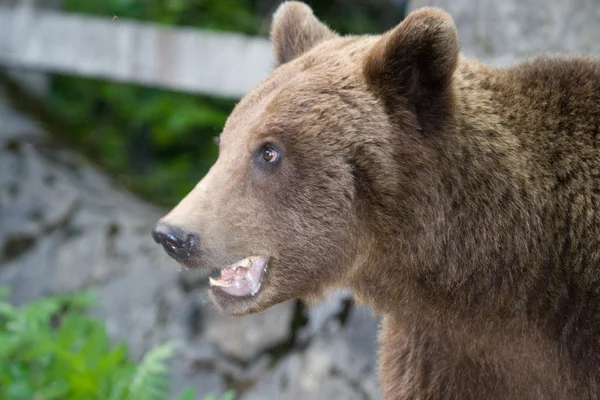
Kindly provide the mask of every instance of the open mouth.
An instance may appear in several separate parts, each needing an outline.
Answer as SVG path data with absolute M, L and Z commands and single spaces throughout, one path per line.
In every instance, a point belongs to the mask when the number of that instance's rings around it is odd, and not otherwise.
M 239 297 L 256 295 L 260 289 L 263 277 L 267 267 L 269 257 L 254 255 L 220 269 L 220 276 L 216 278 L 209 277 L 210 287 L 217 287 L 224 292 L 230 295 Z

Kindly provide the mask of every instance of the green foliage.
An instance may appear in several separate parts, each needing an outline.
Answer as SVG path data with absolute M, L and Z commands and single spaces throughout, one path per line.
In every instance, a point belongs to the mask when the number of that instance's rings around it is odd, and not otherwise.
M 126 344 L 111 345 L 105 327 L 101 322 L 86 315 L 84 310 L 95 303 L 94 297 L 89 293 L 61 295 L 40 299 L 17 308 L 6 302 L 7 290 L 0 288 L 0 399 L 7 400 L 156 400 L 166 399 L 168 387 L 166 360 L 173 354 L 176 344 L 168 343 L 149 351 L 138 365 L 128 360 Z M 192 400 L 196 397 L 193 388 L 188 388 L 179 395 L 178 400 Z M 227 393 L 222 399 L 234 399 L 233 393 Z
M 205 29 L 238 31 L 250 34 L 256 34 L 261 26 L 261 20 L 256 13 L 251 0 L 149 0 L 145 1 L 135 0 L 63 0 L 63 6 L 65 10 L 113 17 L 138 19 L 162 24 L 199 27 Z
M 181 94 L 156 89 L 63 76 L 54 76 L 51 83 L 50 110 L 69 124 L 68 131 L 54 132 L 105 169 L 131 190 L 160 205 L 173 207 L 203 176 L 217 158 L 217 149 L 212 138 L 218 135 L 235 102 L 231 100 Z M 130 18 L 171 25 L 183 25 L 215 30 L 232 30 L 256 35 L 264 22 L 256 12 L 252 0 L 63 0 L 63 10 L 111 17 L 116 16 L 121 19 Z
M 55 76 L 52 83 L 52 90 L 49 104 L 52 111 L 68 123 L 70 128 L 59 133 L 66 140 L 117 178 L 130 189 L 160 205 L 173 206 L 198 182 L 216 160 L 218 150 L 213 141 L 214 136 L 218 135 L 227 117 L 234 105 L 234 101 L 204 97 L 149 88 L 62 76 Z

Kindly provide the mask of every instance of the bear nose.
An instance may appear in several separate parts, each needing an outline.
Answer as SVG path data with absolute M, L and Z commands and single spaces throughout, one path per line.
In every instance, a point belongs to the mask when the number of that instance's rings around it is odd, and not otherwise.
M 188 232 L 186 230 L 163 223 L 158 223 L 152 232 L 152 236 L 156 243 L 159 243 L 171 257 L 178 261 L 182 262 L 188 260 L 191 256 L 195 248 L 199 242 L 199 238 L 196 234 Z

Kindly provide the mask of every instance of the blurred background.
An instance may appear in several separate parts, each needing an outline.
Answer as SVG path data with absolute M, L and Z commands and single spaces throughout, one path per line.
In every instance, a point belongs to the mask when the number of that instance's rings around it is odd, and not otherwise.
M 157 218 L 174 205 L 200 180 L 216 159 L 217 149 L 213 141 L 237 101 L 270 72 L 274 64 L 268 37 L 271 17 L 280 0 L 0 0 L 0 289 L 0 360 L 0 398 L 5 399 L 204 399 L 208 396 L 249 399 L 380 399 L 375 370 L 377 319 L 366 309 L 355 305 L 347 291 L 336 292 L 312 309 L 299 302 L 287 302 L 260 314 L 239 318 L 219 316 L 205 298 L 206 277 L 195 271 L 179 271 L 148 235 Z M 397 25 L 410 10 L 426 5 L 438 5 L 450 11 L 456 21 L 464 53 L 501 66 L 542 51 L 595 54 L 600 53 L 600 1 L 508 0 L 307 0 L 321 20 L 341 34 L 381 33 Z
M 73 55 L 60 52 L 63 62 L 58 68 L 66 71 L 48 76 L 48 94 L 41 106 L 52 115 L 53 134 L 60 140 L 73 147 L 104 169 L 130 190 L 159 205 L 172 206 L 197 182 L 215 160 L 216 149 L 211 138 L 217 135 L 239 96 L 268 73 L 271 67 L 268 46 L 257 47 L 264 60 L 258 65 L 237 65 L 231 70 L 237 75 L 248 75 L 251 83 L 234 91 L 219 88 L 218 82 L 239 78 L 224 75 L 213 77 L 218 83 L 209 93 L 194 84 L 194 77 L 181 84 L 184 90 L 194 94 L 184 94 L 169 90 L 173 84 L 162 85 L 160 72 L 151 73 L 144 81 L 144 86 L 111 82 L 91 75 L 113 75 L 119 72 L 109 70 L 98 73 L 81 73 L 95 68 L 84 67 L 86 60 L 77 60 L 69 66 L 66 58 L 82 56 L 72 49 Z M 194 69 L 197 76 L 202 75 L 203 64 L 210 61 L 212 54 L 202 54 L 202 49 L 189 46 L 184 35 L 170 36 L 168 31 L 159 31 L 163 27 L 193 28 L 212 33 L 233 32 L 264 38 L 268 36 L 271 16 L 281 0 L 65 0 L 51 2 L 41 0 L 34 2 L 38 8 L 55 4 L 52 10 L 106 18 L 107 25 L 90 27 L 83 22 L 78 29 L 69 29 L 77 43 L 85 42 L 86 52 L 97 51 L 95 58 L 103 56 L 116 64 L 115 53 L 105 48 L 118 48 L 129 32 L 114 33 L 132 20 L 155 24 L 143 28 L 155 30 L 163 38 L 156 38 L 156 46 L 164 46 L 161 56 L 174 58 L 160 60 L 161 65 L 191 61 L 193 65 L 164 67 L 174 71 L 180 68 Z M 314 12 L 341 33 L 367 33 L 380 32 L 393 26 L 404 17 L 405 0 L 342 1 L 344 0 L 313 1 Z M 120 54 L 128 64 L 135 63 L 136 56 L 149 63 L 157 61 L 135 51 L 151 52 L 155 49 L 132 49 L 131 55 Z M 167 50 L 175 46 L 185 46 L 182 51 L 196 53 L 190 58 Z M 219 59 L 223 63 L 237 63 L 245 59 L 233 56 Z M 99 34 L 104 33 L 104 38 L 89 37 L 89 31 Z M 217 47 L 212 52 L 233 51 Z M 55 25 L 67 24 L 57 19 Z M 60 35 L 47 28 L 50 35 Z M 135 80 L 133 73 L 127 80 Z M 196 33 L 188 30 L 189 35 Z

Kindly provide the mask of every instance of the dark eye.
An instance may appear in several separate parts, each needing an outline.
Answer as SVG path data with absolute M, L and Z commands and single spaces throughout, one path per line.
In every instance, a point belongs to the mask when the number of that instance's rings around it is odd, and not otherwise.
M 271 145 L 265 145 L 263 148 L 260 156 L 262 161 L 268 163 L 275 163 L 279 158 L 279 152 Z

